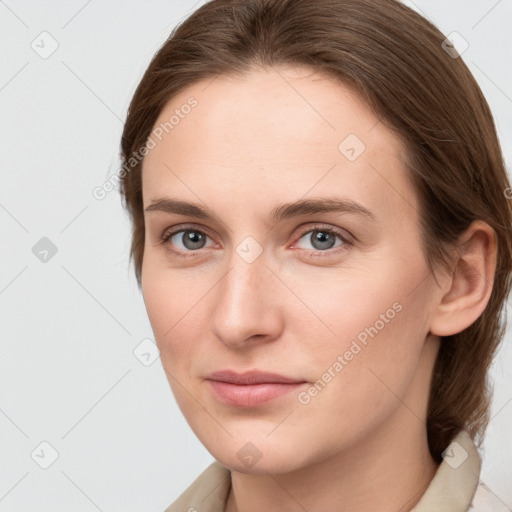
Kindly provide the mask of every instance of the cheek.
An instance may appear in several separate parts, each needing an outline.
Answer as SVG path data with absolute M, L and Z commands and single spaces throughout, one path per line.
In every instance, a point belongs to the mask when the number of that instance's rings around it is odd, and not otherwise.
M 390 388 L 399 395 L 404 393 L 417 366 L 428 329 L 428 309 L 429 293 L 427 284 L 418 287 L 426 272 L 421 258 L 411 259 L 407 268 L 395 258 L 382 259 L 382 266 L 375 265 L 371 273 L 351 269 L 336 278 L 323 280 L 322 288 L 315 288 L 305 281 L 296 291 L 317 315 L 305 310 L 302 317 L 297 317 L 290 325 L 297 339 L 304 339 L 305 333 L 309 351 L 308 358 L 322 386 L 332 388 L 333 396 L 328 391 L 319 393 L 328 401 L 337 401 L 339 396 L 348 396 L 347 400 L 362 400 L 378 408 L 382 399 L 393 398 Z
M 195 393 L 191 384 L 195 376 L 193 369 L 194 362 L 197 358 L 198 348 L 200 341 L 205 336 L 200 331 L 207 316 L 203 317 L 201 312 L 202 304 L 199 297 L 190 289 L 191 280 L 186 281 L 180 278 L 178 274 L 170 271 L 155 270 L 148 265 L 147 272 L 143 270 L 143 277 L 142 291 L 148 316 L 160 354 L 161 363 L 176 402 L 185 418 L 191 418 L 201 415 L 201 411 L 196 409 L 196 402 L 190 399 L 190 393 Z
M 302 277 L 294 281 L 294 291 L 303 304 L 294 311 L 295 317 L 290 319 L 289 325 L 291 330 L 295 332 L 296 339 L 301 339 L 304 332 L 310 332 L 307 342 L 315 353 L 342 353 L 350 348 L 351 342 L 356 338 L 364 348 L 366 342 L 375 337 L 382 338 L 393 330 L 393 324 L 397 324 L 405 306 L 407 285 L 395 278 L 392 269 L 380 269 L 370 272 L 354 268 L 343 268 L 315 278 Z M 381 275 L 386 275 L 386 279 L 382 279 Z
M 335 327 L 337 335 L 323 338 L 323 343 L 309 353 L 316 380 L 298 399 L 298 428 L 305 436 L 310 425 L 307 418 L 315 418 L 315 422 L 322 425 L 326 438 L 332 439 L 335 444 L 357 439 L 380 424 L 398 408 L 407 393 L 417 367 L 425 337 L 417 330 L 418 313 L 414 306 L 402 299 L 394 310 L 388 300 L 396 297 L 392 296 L 369 300 L 364 309 L 359 303 L 339 315 Z M 383 313 L 388 323 L 379 316 Z
M 142 273 L 142 291 L 147 312 L 164 367 L 169 370 L 173 369 L 173 362 L 178 361 L 180 366 L 187 354 L 194 345 L 190 343 L 191 337 L 199 335 L 195 331 L 198 325 L 197 318 L 201 305 L 194 291 L 190 289 L 192 283 L 179 277 L 179 274 L 168 270 L 162 269 L 148 259 Z

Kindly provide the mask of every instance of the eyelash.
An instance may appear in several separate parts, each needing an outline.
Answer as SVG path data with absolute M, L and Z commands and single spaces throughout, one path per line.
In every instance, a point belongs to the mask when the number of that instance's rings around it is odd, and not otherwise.
M 309 233 L 316 231 L 335 235 L 340 238 L 343 244 L 334 248 L 323 250 L 313 250 L 301 249 L 306 252 L 308 257 L 328 257 L 348 249 L 354 242 L 353 238 L 349 237 L 339 230 L 331 227 L 327 227 L 324 225 L 319 224 L 311 226 L 301 231 L 297 240 L 299 240 Z M 159 242 L 166 246 L 169 251 L 182 258 L 195 257 L 202 249 L 187 251 L 184 253 L 171 248 L 168 242 L 177 233 L 190 231 L 191 232 L 198 233 L 206 237 L 211 238 L 205 231 L 192 225 L 185 225 L 171 231 L 164 231 Z

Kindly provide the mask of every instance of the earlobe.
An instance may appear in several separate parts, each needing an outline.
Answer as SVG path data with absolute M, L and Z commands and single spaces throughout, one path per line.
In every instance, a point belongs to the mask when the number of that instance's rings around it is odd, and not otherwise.
M 430 332 L 435 335 L 442 336 L 457 334 L 474 323 L 484 311 L 491 295 L 493 282 L 496 270 L 497 258 L 496 235 L 493 229 L 484 221 L 478 220 L 473 222 L 460 238 L 456 251 L 457 255 L 452 276 L 447 280 L 445 289 L 436 305 L 431 321 Z

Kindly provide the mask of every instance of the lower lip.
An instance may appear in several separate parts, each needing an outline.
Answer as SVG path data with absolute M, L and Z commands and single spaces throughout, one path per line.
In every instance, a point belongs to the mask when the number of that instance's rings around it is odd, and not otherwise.
M 207 380 L 216 396 L 227 404 L 232 405 L 250 407 L 261 405 L 269 402 L 292 391 L 296 391 L 305 384 L 304 382 L 292 383 L 265 383 L 249 385 L 240 385 L 221 381 Z

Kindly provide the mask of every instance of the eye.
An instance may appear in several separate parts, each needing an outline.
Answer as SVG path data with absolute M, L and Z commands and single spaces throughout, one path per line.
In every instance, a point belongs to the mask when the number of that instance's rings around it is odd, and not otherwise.
M 195 252 L 206 247 L 206 243 L 209 236 L 204 231 L 190 227 L 191 228 L 171 231 L 169 232 L 165 232 L 161 240 L 162 244 L 169 246 L 169 249 L 181 256 L 188 256 L 194 254 L 182 254 L 187 252 L 191 253 Z
M 343 251 L 348 246 L 352 244 L 351 238 L 340 231 L 336 229 L 323 226 L 314 226 L 312 230 L 311 228 L 304 232 L 297 243 L 297 247 L 301 249 L 305 249 L 310 251 L 310 255 L 323 255 L 318 253 L 326 252 L 327 255 L 337 251 L 329 251 L 332 249 L 341 246 Z M 337 243 L 337 238 L 341 242 Z

